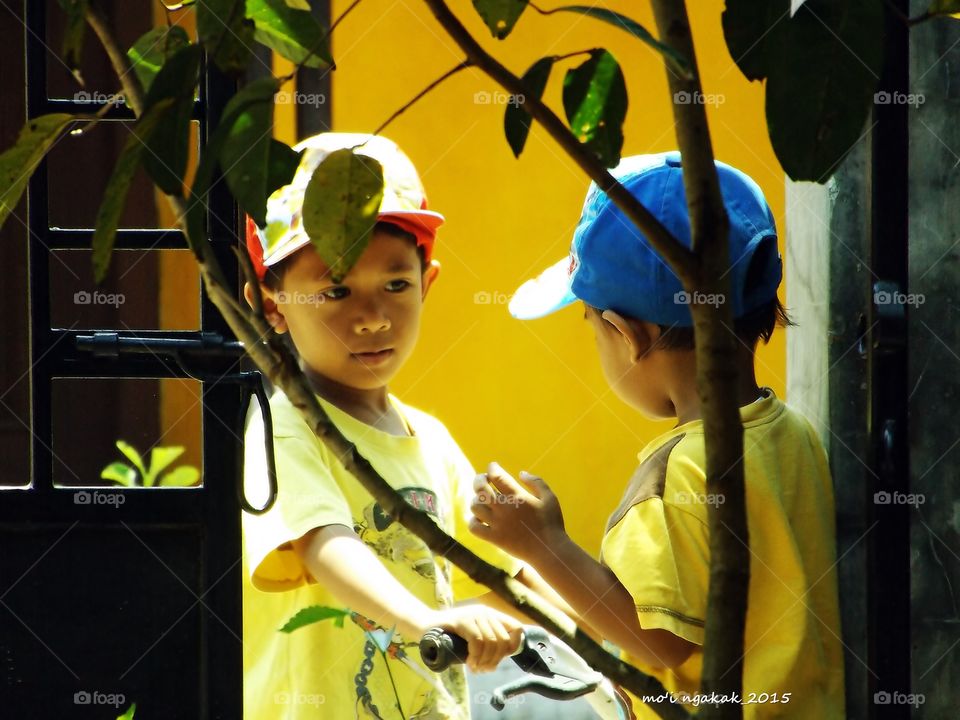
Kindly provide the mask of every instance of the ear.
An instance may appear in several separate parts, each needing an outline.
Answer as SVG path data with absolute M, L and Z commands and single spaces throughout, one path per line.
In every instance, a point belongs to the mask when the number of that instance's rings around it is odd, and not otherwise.
M 265 285 L 261 283 L 258 288 L 261 294 L 264 316 L 276 332 L 281 334 L 287 331 L 287 326 L 285 318 L 280 311 L 277 301 L 276 293 Z M 253 296 L 254 288 L 248 283 L 244 283 L 243 294 L 249 306 L 254 308 Z
M 656 325 L 630 320 L 612 310 L 606 310 L 600 316 L 619 335 L 621 340 L 625 343 L 630 361 L 636 363 L 650 351 L 658 335 L 658 329 Z
M 423 272 L 422 277 L 422 300 L 425 298 L 430 288 L 437 278 L 441 269 L 440 263 L 436 260 L 431 260 Z

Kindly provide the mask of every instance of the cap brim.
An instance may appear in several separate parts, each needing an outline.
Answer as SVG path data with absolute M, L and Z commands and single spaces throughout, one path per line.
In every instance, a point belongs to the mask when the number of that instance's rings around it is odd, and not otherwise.
M 378 214 L 378 219 L 388 221 L 390 217 L 398 217 L 423 226 L 429 231 L 434 232 L 445 223 L 445 217 L 439 213 L 427 210 L 383 210 Z
M 567 257 L 543 271 L 539 276 L 524 283 L 515 293 L 508 306 L 512 316 L 518 319 L 527 320 L 543 317 L 571 304 L 577 299 L 571 290 L 569 270 L 571 259 Z

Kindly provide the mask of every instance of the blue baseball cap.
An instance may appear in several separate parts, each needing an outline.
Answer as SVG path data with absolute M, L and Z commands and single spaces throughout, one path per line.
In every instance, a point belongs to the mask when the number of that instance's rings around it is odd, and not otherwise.
M 644 236 L 596 184 L 590 185 L 568 257 L 519 287 L 508 307 L 513 316 L 520 319 L 540 318 L 579 300 L 602 310 L 610 309 L 629 317 L 668 326 L 692 327 L 691 302 L 724 303 L 726 299 L 690 297 L 677 277 Z M 729 234 L 731 302 L 735 319 L 774 299 L 782 277 L 782 262 L 777 247 L 775 220 L 759 186 L 743 172 L 716 161 L 721 193 L 730 222 Z M 691 247 L 691 233 L 679 152 L 625 157 L 612 173 L 684 246 Z

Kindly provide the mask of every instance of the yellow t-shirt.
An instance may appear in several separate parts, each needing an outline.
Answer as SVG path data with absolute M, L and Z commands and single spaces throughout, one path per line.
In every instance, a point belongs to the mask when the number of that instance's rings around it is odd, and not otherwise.
M 468 718 L 465 677 L 460 668 L 435 675 L 422 666 L 415 639 L 394 637 L 419 672 L 400 659 L 385 657 L 359 626 L 348 618 L 341 628 L 328 619 L 285 634 L 277 631 L 298 611 L 312 605 L 344 608 L 326 589 L 313 581 L 289 543 L 314 528 L 338 523 L 354 529 L 395 577 L 430 607 L 440 607 L 485 592 L 446 560 L 435 556 L 421 541 L 389 517 L 309 429 L 287 397 L 279 390 L 271 400 L 279 493 L 275 505 L 264 516 L 243 515 L 244 555 L 243 619 L 244 635 L 244 720 L 342 719 L 376 717 L 358 698 L 368 692 L 373 705 L 384 720 L 399 718 L 398 703 L 405 718 Z M 414 434 L 410 436 L 393 436 L 365 424 L 321 399 L 330 418 L 376 470 L 413 505 L 432 514 L 440 526 L 487 560 L 516 575 L 520 563 L 472 536 L 466 528 L 474 470 L 444 426 L 432 417 L 390 398 Z M 267 486 L 260 413 L 254 410 L 246 432 L 245 483 L 247 496 L 257 507 L 263 504 Z
M 843 667 L 835 560 L 835 528 L 833 491 L 827 460 L 818 438 L 808 421 L 765 389 L 765 398 L 740 409 L 744 427 L 746 497 L 751 560 L 746 624 L 743 689 L 744 717 L 750 720 L 784 717 L 835 720 L 845 715 Z M 621 502 L 610 519 L 602 545 L 602 559 L 634 597 L 641 628 L 662 628 L 698 645 L 703 645 L 709 573 L 708 504 L 721 501 L 706 494 L 703 424 L 699 419 L 679 426 L 648 444 L 639 455 L 640 463 Z M 656 670 L 631 657 L 624 658 L 663 683 L 668 692 L 695 696 L 699 688 L 703 656 L 699 648 L 680 666 L 671 670 Z M 635 710 L 640 720 L 658 716 L 635 699 Z

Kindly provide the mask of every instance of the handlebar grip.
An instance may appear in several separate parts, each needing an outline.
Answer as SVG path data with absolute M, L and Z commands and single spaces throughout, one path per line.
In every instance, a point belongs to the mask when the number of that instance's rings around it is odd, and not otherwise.
M 461 664 L 467 661 L 468 649 L 467 641 L 458 635 L 447 631 L 441 628 L 432 628 L 425 633 L 419 644 L 421 657 L 426 667 L 435 672 L 441 672 L 454 664 Z

